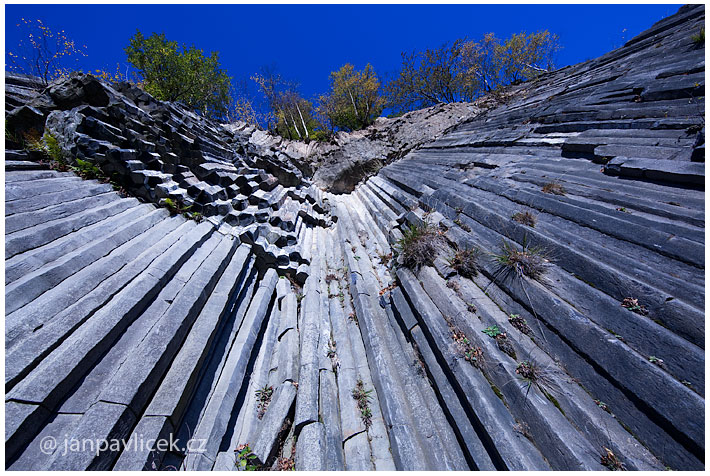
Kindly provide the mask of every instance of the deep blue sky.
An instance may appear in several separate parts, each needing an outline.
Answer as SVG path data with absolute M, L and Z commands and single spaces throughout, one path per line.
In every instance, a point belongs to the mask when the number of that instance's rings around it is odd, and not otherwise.
M 16 25 L 21 17 L 41 20 L 52 29 L 64 29 L 69 37 L 86 46 L 88 55 L 79 66 L 85 70 L 99 68 L 114 71 L 118 62 L 125 66 L 124 48 L 137 28 L 147 36 L 153 32 L 164 32 L 169 39 L 198 46 L 206 51 L 219 50 L 223 67 L 235 78 L 248 77 L 263 65 L 275 63 L 282 74 L 301 83 L 301 92 L 307 97 L 327 91 L 329 73 L 348 61 L 359 68 L 370 62 L 378 73 L 393 72 L 400 65 L 400 52 L 439 46 L 446 41 L 462 37 L 477 38 L 490 30 L 502 39 L 523 29 L 529 32 L 546 29 L 559 34 L 563 48 L 556 61 L 560 67 L 593 58 L 619 46 L 657 21 L 676 12 L 680 5 L 655 5 L 275 5 L 6 5 L 6 52 L 18 43 L 20 38 Z

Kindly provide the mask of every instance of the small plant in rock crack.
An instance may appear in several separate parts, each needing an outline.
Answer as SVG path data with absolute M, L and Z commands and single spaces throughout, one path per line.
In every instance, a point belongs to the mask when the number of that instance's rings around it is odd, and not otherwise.
M 413 225 L 408 228 L 403 230 L 403 237 L 396 244 L 402 258 L 402 262 L 405 267 L 412 269 L 417 269 L 423 265 L 431 265 L 435 259 L 438 249 L 442 244 L 442 239 L 437 229 L 429 224 L 425 223 L 418 226 Z
M 613 451 L 606 447 L 603 447 L 603 452 L 600 458 L 600 463 L 608 469 L 612 471 L 624 471 L 626 470 L 625 466 L 618 458 L 613 452 Z
M 352 397 L 356 402 L 358 410 L 360 411 L 361 419 L 367 431 L 371 425 L 372 412 L 369 405 L 371 401 L 371 397 L 372 389 L 366 390 L 362 379 L 358 379 L 355 387 L 352 391 Z
M 618 207 L 617 206 L 616 211 L 618 211 L 630 214 L 632 213 L 627 209 L 624 207 Z
M 454 223 L 459 226 L 462 230 L 468 233 L 471 232 L 471 228 L 460 220 L 460 218 L 458 218 L 454 220 Z
M 257 416 L 260 421 L 262 419 L 267 409 L 273 395 L 273 387 L 267 385 L 262 388 L 256 391 L 257 403 Z
M 664 367 L 664 361 L 661 359 L 655 356 L 650 356 L 648 359 L 649 362 L 662 368 Z
M 537 218 L 533 214 L 528 211 L 524 211 L 522 212 L 518 212 L 512 215 L 512 219 L 520 224 L 532 227 L 535 227 Z
M 483 362 L 483 350 L 479 347 L 474 347 L 466 336 L 461 330 L 449 323 L 449 326 L 452 334 L 452 338 L 454 341 L 458 350 L 465 360 L 479 369 Z
M 699 47 L 703 47 L 705 42 L 704 35 L 704 27 L 701 27 L 700 31 L 696 34 L 691 35 L 691 39 L 695 45 Z
M 515 314 L 511 314 L 508 319 L 510 324 L 524 334 L 528 335 L 532 332 L 525 319 L 520 316 L 521 315 Z
M 391 253 L 386 254 L 382 253 L 378 253 L 378 258 L 381 264 L 386 266 L 390 261 L 392 258 L 393 254 Z
M 493 325 L 493 326 L 486 327 L 482 332 L 490 337 L 495 338 L 502 333 L 498 326 L 497 325 Z
M 503 332 L 499 334 L 495 337 L 496 343 L 499 349 L 503 352 L 508 355 L 516 361 L 517 357 L 514 347 L 508 339 L 507 334 Z
M 280 457 L 277 461 L 276 471 L 295 471 L 295 463 L 293 458 Z
M 420 377 L 426 377 L 426 372 L 423 361 L 419 358 L 415 358 L 412 363 L 413 368 L 414 367 L 416 374 Z
M 253 454 L 251 449 L 248 444 L 240 444 L 235 450 L 235 465 L 238 470 L 247 471 L 256 471 L 260 469 L 258 465 L 256 465 L 254 461 L 257 457 L 257 456 Z
M 336 275 L 332 273 L 328 274 L 327 274 L 325 278 L 326 283 L 330 283 L 330 282 L 338 279 Z
M 337 349 L 335 340 L 331 337 L 328 343 L 326 354 L 331 361 L 332 368 L 335 373 L 337 373 L 340 363 L 339 358 L 337 354 Z
M 486 328 L 481 331 L 495 340 L 497 345 L 499 349 L 514 359 L 518 358 L 512 345 L 508 339 L 506 333 L 501 331 L 497 325 L 493 325 Z
M 348 315 L 348 319 L 353 322 L 357 325 L 359 326 L 359 325 L 356 313 L 353 311 Z
M 607 404 L 597 399 L 594 399 L 594 402 L 599 408 L 608 413 L 611 413 Z
M 562 185 L 554 182 L 551 182 L 544 185 L 541 189 L 543 193 L 558 195 L 562 196 L 566 194 L 566 191 Z
M 174 200 L 170 198 L 163 198 L 159 203 L 164 206 L 169 210 L 172 215 L 181 214 L 189 212 L 191 206 L 184 206 L 180 201 Z
M 513 426 L 513 430 L 522 435 L 528 439 L 532 439 L 530 432 L 529 426 L 524 422 L 518 422 Z
M 469 249 L 457 250 L 452 257 L 448 261 L 449 266 L 453 269 L 460 275 L 466 278 L 470 278 L 476 276 L 478 272 L 478 265 L 477 261 L 480 254 L 479 250 L 475 248 Z
M 459 292 L 460 290 L 460 286 L 458 282 L 450 280 L 448 280 L 446 284 L 447 287 L 451 289 L 455 292 Z
M 88 161 L 76 158 L 77 167 L 73 167 L 74 172 L 82 178 L 86 180 L 93 179 L 103 179 L 104 177 L 103 173 L 97 166 L 92 163 Z
M 503 241 L 501 251 L 493 256 L 500 266 L 499 273 L 513 274 L 518 277 L 527 276 L 533 279 L 539 279 L 544 273 L 549 263 L 542 248 L 529 246 L 525 239 L 521 250 L 518 250 L 511 242 Z
M 627 297 L 622 302 L 621 306 L 631 311 L 644 316 L 648 314 L 648 312 L 644 305 L 639 304 L 638 299 Z

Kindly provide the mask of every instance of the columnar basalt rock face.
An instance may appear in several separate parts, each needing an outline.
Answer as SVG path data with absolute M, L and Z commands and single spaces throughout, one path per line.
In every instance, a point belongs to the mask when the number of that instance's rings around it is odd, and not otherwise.
M 7 75 L 8 124 L 52 131 L 70 158 L 92 160 L 122 184 L 130 197 L 119 195 L 109 184 L 46 168 L 32 151 L 6 150 L 6 466 L 10 469 L 234 469 L 243 465 L 302 470 L 503 470 L 704 469 L 704 49 L 692 39 L 704 24 L 704 6 L 686 6 L 613 52 L 508 89 L 501 104 L 490 98 L 471 105 L 442 106 L 385 122 L 326 146 L 288 142 L 242 124 L 219 126 L 126 85 L 111 87 L 81 74 L 45 89 L 29 78 Z M 403 266 L 399 241 L 408 228 L 426 223 L 435 237 L 434 259 L 413 270 Z M 169 197 L 205 215 L 199 223 L 160 206 Z M 478 249 L 475 269 L 466 272 L 451 260 L 456 251 Z M 346 182 L 352 163 L 329 164 L 332 158 L 357 156 L 363 173 Z M 533 278 L 507 265 L 536 259 L 540 270 Z M 384 167 L 376 174 L 365 166 L 376 160 Z M 177 444 L 145 446 L 156 439 Z
M 233 135 L 229 129 L 201 118 L 177 105 L 160 102 L 136 87 L 126 83 L 109 86 L 88 75 L 77 74 L 38 90 L 36 84 L 24 82 L 31 93 L 22 94 L 17 87 L 10 87 L 7 92 L 10 102 L 30 98 L 28 103 L 8 113 L 8 124 L 19 135 L 33 130 L 39 136 L 46 132 L 55 138 L 70 163 L 87 159 L 99 167 L 105 175 L 140 199 L 158 204 L 170 203 L 206 218 L 225 232 L 258 247 L 260 255 L 269 263 L 277 263 L 281 272 L 295 277 L 299 266 L 304 264 L 296 245 L 302 222 L 326 227 L 330 220 L 317 191 L 303 182 L 301 172 L 287 163 L 253 153 L 248 143 Z M 9 83 L 22 83 L 22 77 L 9 76 Z

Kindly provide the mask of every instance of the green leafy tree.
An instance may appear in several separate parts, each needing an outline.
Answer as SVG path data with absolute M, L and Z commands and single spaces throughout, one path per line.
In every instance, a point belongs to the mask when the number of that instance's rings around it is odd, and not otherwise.
M 384 107 L 384 99 L 379 94 L 380 83 L 371 65 L 367 64 L 363 71 L 356 71 L 352 65 L 348 63 L 330 74 L 331 89 L 329 94 L 320 97 L 319 112 L 330 125 L 331 132 L 337 128 L 350 131 L 364 128 L 372 124 L 381 113 Z
M 479 41 L 460 39 L 436 49 L 428 49 L 421 52 L 403 53 L 401 68 L 396 77 L 386 85 L 387 106 L 399 113 L 437 104 L 472 100 L 497 88 L 514 82 L 531 79 L 542 73 L 554 69 L 554 54 L 560 49 L 558 36 L 545 31 L 528 34 L 522 32 L 514 35 L 502 42 L 492 33 L 485 34 Z
M 459 39 L 450 44 L 445 44 L 435 49 L 427 49 L 421 52 L 402 53 L 402 66 L 397 77 L 388 83 L 386 87 L 386 93 L 388 100 L 388 106 L 399 112 L 404 112 L 437 104 L 461 101 L 468 101 L 472 99 L 469 89 L 463 82 L 466 78 L 462 73 L 461 48 L 464 40 Z
M 498 85 L 500 78 L 501 65 L 500 56 L 502 52 L 500 41 L 493 33 L 486 33 L 479 42 L 469 41 L 463 42 L 461 46 L 461 60 L 466 74 L 468 78 L 468 87 L 472 89 L 472 95 L 474 98 L 477 91 L 490 92 Z
M 71 71 L 76 69 L 76 63 L 81 56 L 86 56 L 85 50 L 86 46 L 79 46 L 67 36 L 64 30 L 53 31 L 39 19 L 33 20 L 22 18 L 20 23 L 15 26 L 23 32 L 23 39 L 13 48 L 7 52 L 8 59 L 7 64 L 11 70 L 37 77 L 45 84 L 60 77 L 68 75 Z
M 502 46 L 500 57 L 501 80 L 505 83 L 509 83 L 524 80 L 532 79 L 544 72 L 554 69 L 554 55 L 560 49 L 559 37 L 546 30 L 530 34 L 523 32 L 512 35 Z
M 214 119 L 221 119 L 225 117 L 230 101 L 230 78 L 220 65 L 218 52 L 212 52 L 207 56 L 199 49 L 194 46 L 179 45 L 174 41 L 168 41 L 164 34 L 154 33 L 146 39 L 139 30 L 125 49 L 129 63 L 135 67 L 142 79 L 145 90 L 160 100 L 181 102 L 189 108 Z

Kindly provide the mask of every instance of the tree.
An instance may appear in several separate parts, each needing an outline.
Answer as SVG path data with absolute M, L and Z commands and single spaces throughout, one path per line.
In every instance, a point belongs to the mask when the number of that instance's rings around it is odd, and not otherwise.
M 500 62 L 500 56 L 502 52 L 500 41 L 493 33 L 486 33 L 479 42 L 467 41 L 462 44 L 461 59 L 465 70 L 470 82 L 470 87 L 488 92 L 492 91 L 498 85 L 501 67 Z
M 513 35 L 502 43 L 493 33 L 486 34 L 479 41 L 457 40 L 450 45 L 446 44 L 436 49 L 428 49 L 422 52 L 402 53 L 402 67 L 397 75 L 386 87 L 388 106 L 400 113 L 437 104 L 461 101 L 470 101 L 501 86 L 523 80 L 532 79 L 543 72 L 552 70 L 554 66 L 554 55 L 560 49 L 558 37 L 545 30 L 528 35 L 524 32 Z
M 514 34 L 506 40 L 502 48 L 500 63 L 502 79 L 505 83 L 510 83 L 534 78 L 544 72 L 552 70 L 554 66 L 553 58 L 556 52 L 560 49 L 558 36 L 550 33 L 546 30 L 528 35 L 524 32 Z
M 326 119 L 330 126 L 331 133 L 337 128 L 350 131 L 364 128 L 372 124 L 381 113 L 384 106 L 384 100 L 379 94 L 380 83 L 371 65 L 367 64 L 363 71 L 356 71 L 352 65 L 348 63 L 330 74 L 331 89 L 329 94 L 320 97 L 319 111 Z
M 402 66 L 398 76 L 387 84 L 386 89 L 389 107 L 402 112 L 430 106 L 441 103 L 472 100 L 468 91 L 462 82 L 465 78 L 462 74 L 462 66 L 460 58 L 463 40 L 459 39 L 451 44 L 445 44 L 436 49 L 428 49 L 422 52 L 402 53 Z
M 26 38 L 22 39 L 13 51 L 8 51 L 10 69 L 39 78 L 45 84 L 60 77 L 68 75 L 74 68 L 69 67 L 69 63 L 76 63 L 81 56 L 86 56 L 85 50 L 86 46 L 79 46 L 67 36 L 64 30 L 53 31 L 38 19 L 34 21 L 22 18 L 20 23 L 15 25 L 26 32 Z
M 312 102 L 302 98 L 298 90 L 298 84 L 284 79 L 276 71 L 274 67 L 264 67 L 261 72 L 253 75 L 251 79 L 255 81 L 267 100 L 271 113 L 268 128 L 280 135 L 289 139 L 308 141 L 322 136 L 316 132 L 322 131 L 322 127 L 315 117 Z
M 226 115 L 230 99 L 230 78 L 220 65 L 218 52 L 212 52 L 206 57 L 200 49 L 193 46 L 179 46 L 177 42 L 167 40 L 164 34 L 154 33 L 146 39 L 139 30 L 125 49 L 129 63 L 135 67 L 142 78 L 145 90 L 160 100 L 182 102 L 187 107 L 207 117 L 222 119 Z
M 242 121 L 254 126 L 258 126 L 261 123 L 259 115 L 254 107 L 254 101 L 252 96 L 249 92 L 248 82 L 245 78 L 234 82 L 230 87 L 230 92 L 231 100 L 226 114 L 226 118 L 228 122 Z

